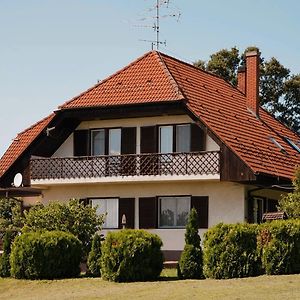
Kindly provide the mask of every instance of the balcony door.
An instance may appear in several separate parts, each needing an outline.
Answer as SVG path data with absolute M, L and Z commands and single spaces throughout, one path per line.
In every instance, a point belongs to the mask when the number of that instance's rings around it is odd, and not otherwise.
M 121 150 L 121 129 L 119 128 L 108 129 L 108 171 L 111 177 L 112 176 L 116 176 L 120 175 L 121 161 L 121 156 L 120 158 Z

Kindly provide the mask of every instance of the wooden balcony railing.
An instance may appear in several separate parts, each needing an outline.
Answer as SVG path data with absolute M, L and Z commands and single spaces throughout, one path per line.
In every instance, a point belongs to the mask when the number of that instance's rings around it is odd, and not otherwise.
M 78 157 L 56 158 L 32 158 L 30 164 L 31 180 L 50 179 L 64 179 L 108 177 L 119 176 L 170 175 L 210 175 L 219 174 L 219 151 L 213 151 L 211 152 L 173 153 L 165 154 L 139 154 L 111 156 L 94 156 Z

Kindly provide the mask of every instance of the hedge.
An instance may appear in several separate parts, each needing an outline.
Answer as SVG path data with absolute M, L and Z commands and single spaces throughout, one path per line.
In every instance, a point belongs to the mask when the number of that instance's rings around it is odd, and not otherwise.
M 105 240 L 102 245 L 101 268 L 101 274 L 103 279 L 118 282 L 124 282 L 141 281 L 154 280 L 158 278 L 161 272 L 163 265 L 163 255 L 161 250 L 162 242 L 158 236 L 142 230 L 125 229 L 120 231 L 108 233 Z
M 258 238 L 258 243 L 263 267 L 266 274 L 291 274 L 300 273 L 300 219 L 295 220 L 280 220 L 274 221 L 260 225 L 260 228 Z
M 21 234 L 20 236 L 16 237 L 12 245 L 10 260 L 11 266 L 11 275 L 16 278 L 31 279 L 43 279 L 66 278 L 78 276 L 80 272 L 79 263 L 80 265 L 81 252 L 82 246 L 80 241 L 72 234 L 60 231 L 48 231 L 44 232 L 30 232 Z
M 206 277 L 218 279 L 237 278 L 260 275 L 261 271 L 261 264 L 257 249 L 257 225 L 249 224 L 226 224 L 220 223 L 207 231 L 205 235 L 204 246 L 204 274 Z

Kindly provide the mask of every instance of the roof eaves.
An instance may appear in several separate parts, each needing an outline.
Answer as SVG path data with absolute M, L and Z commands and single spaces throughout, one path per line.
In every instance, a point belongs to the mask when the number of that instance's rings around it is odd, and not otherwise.
M 6 167 L 0 174 L 0 178 L 4 176 L 7 172 L 20 156 L 22 156 L 26 150 L 36 139 L 41 133 L 49 124 L 53 119 L 55 115 L 55 113 L 51 113 L 51 114 L 39 121 L 35 123 L 29 127 L 17 134 L 13 141 L 6 151 L 4 153 L 0 159 L 0 161 L 3 159 L 8 152 L 9 151 L 11 151 L 11 149 L 10 149 L 14 142 L 18 142 L 18 139 L 24 134 L 35 127 L 36 126 L 45 121 L 49 118 L 49 119 L 36 135 L 24 149 L 10 162 L 9 166 Z

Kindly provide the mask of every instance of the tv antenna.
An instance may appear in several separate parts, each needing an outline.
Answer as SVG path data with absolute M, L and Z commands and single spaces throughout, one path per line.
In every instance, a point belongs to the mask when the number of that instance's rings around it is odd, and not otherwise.
M 151 12 L 155 11 L 155 15 L 150 16 L 146 16 L 140 19 L 139 21 L 144 21 L 150 18 L 150 19 L 154 19 L 154 24 L 152 25 L 147 24 L 143 25 L 133 25 L 136 27 L 145 27 L 152 28 L 154 31 L 156 36 L 155 40 L 140 39 L 140 41 L 148 42 L 152 44 L 151 45 L 152 51 L 155 47 L 157 51 L 158 49 L 159 51 L 159 46 L 162 45 L 166 46 L 166 40 L 161 42 L 160 37 L 160 20 L 163 18 L 171 17 L 173 18 L 177 18 L 177 23 L 179 20 L 181 15 L 180 11 L 176 6 L 174 11 L 170 13 L 164 14 L 166 15 L 161 15 L 161 11 L 164 7 L 168 9 L 171 9 L 170 4 L 171 0 L 156 0 L 156 5 L 152 7 L 148 9 L 147 8 L 147 12 Z

